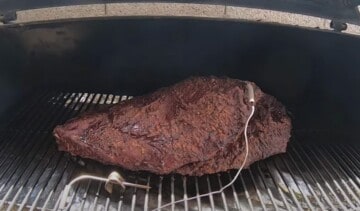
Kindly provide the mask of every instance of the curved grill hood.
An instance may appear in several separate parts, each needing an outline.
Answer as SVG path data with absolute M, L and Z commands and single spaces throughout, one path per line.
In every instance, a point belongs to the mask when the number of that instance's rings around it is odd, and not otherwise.
M 348 23 L 360 25 L 360 16 L 358 6 L 360 2 L 359 0 L 300 0 L 274 0 L 270 1 L 266 0 L 204 0 L 197 1 L 191 0 L 182 1 L 184 0 L 177 0 L 171 1 L 167 0 L 165 1 L 157 1 L 159 3 L 186 3 L 229 6 L 234 6 L 265 9 L 300 14 L 323 18 L 342 23 Z M 71 0 L 61 1 L 57 0 L 53 1 L 47 0 L 34 0 L 30 1 L 24 0 L 0 0 L 0 20 L 6 21 L 16 20 L 16 11 L 43 8 L 79 5 L 99 4 L 116 3 L 134 3 L 138 2 L 147 3 L 152 3 L 156 1 L 134 0 L 136 1 L 126 0 L 128 1 L 112 0 Z

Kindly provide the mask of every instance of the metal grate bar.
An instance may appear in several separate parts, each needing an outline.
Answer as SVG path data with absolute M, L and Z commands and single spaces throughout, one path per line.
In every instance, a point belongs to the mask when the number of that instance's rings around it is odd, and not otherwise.
M 296 205 L 298 209 L 302 210 L 303 209 L 301 205 L 300 204 L 302 200 L 295 196 L 294 191 L 298 192 L 296 193 L 301 193 L 301 195 L 305 201 L 306 202 L 306 206 L 310 208 L 310 209 L 313 208 L 307 197 L 301 190 L 297 184 L 296 182 L 294 187 L 291 183 L 287 178 L 281 171 L 279 167 L 275 161 L 271 162 L 267 162 L 267 166 L 269 171 L 277 177 L 273 176 L 274 182 L 277 183 L 277 180 L 274 178 L 278 178 L 279 184 L 277 184 L 277 188 L 280 194 L 287 209 L 290 209 L 289 205 L 290 206 L 285 198 L 283 188 L 282 190 L 281 185 L 283 185 L 287 188 L 284 190 L 288 190 L 290 193 L 292 198 Z M 272 171 L 272 169 L 276 169 L 276 171 Z M 273 173 L 276 172 L 276 174 Z
M 357 166 L 351 166 L 352 161 L 348 159 L 346 155 L 342 156 L 340 156 L 336 153 L 334 151 L 332 148 L 325 150 L 327 151 L 326 153 L 334 160 L 336 160 L 341 163 L 339 164 L 341 167 L 340 169 L 347 172 L 344 172 L 344 175 L 350 175 L 349 180 L 356 192 L 359 197 L 360 195 L 360 190 L 358 186 L 360 185 L 360 180 L 358 176 L 356 175 L 355 171 L 357 170 L 356 167 Z M 351 178 L 355 179 L 355 181 L 354 182 Z M 357 181 L 357 185 L 356 183 Z
M 57 194 L 52 192 L 55 189 L 57 182 L 53 183 L 49 182 L 52 180 L 55 180 L 63 175 L 64 171 L 55 171 L 59 168 L 62 168 L 63 166 L 67 167 L 68 163 L 64 157 L 63 158 L 63 153 L 56 153 L 54 157 L 49 158 L 50 162 L 47 162 L 45 166 L 45 170 L 40 176 L 39 174 L 37 178 L 33 178 L 37 180 L 36 181 L 34 189 L 39 191 L 32 192 L 30 196 L 29 200 L 34 202 L 30 205 L 35 208 L 38 203 L 43 204 L 41 196 L 44 196 L 44 203 L 46 200 L 46 196 L 50 194 Z M 77 112 L 77 108 L 84 94 L 78 94 L 65 101 L 64 105 L 65 109 L 68 108 L 68 110 L 65 115 L 62 115 L 61 120 L 64 121 L 67 115 L 69 117 L 75 115 Z M 54 172 L 59 172 L 55 177 Z M 72 102 L 71 104 L 67 102 Z M 51 166 L 50 168 L 47 166 Z M 47 185 L 50 184 L 50 186 Z
M 80 210 L 84 210 L 85 202 L 86 202 L 90 187 L 91 183 L 90 179 L 89 181 L 86 182 L 86 185 L 85 190 L 81 198 L 82 198 L 82 200 L 80 206 Z
M 339 165 L 339 163 L 335 160 L 333 160 L 332 156 L 328 154 L 327 156 L 324 155 L 322 151 L 324 151 L 321 149 L 319 150 L 318 151 L 319 155 L 321 155 L 322 159 L 320 159 L 320 161 L 323 160 L 327 163 L 327 166 L 329 166 L 337 176 L 340 180 L 341 184 L 345 187 L 346 191 L 350 194 L 351 198 L 350 203 L 352 203 L 352 200 L 355 200 L 356 204 L 353 204 L 354 209 L 356 209 L 355 207 L 360 204 L 360 201 L 358 197 L 353 191 L 348 184 L 348 183 L 346 182 L 352 183 L 353 186 L 354 184 L 352 180 Z M 344 178 L 347 178 L 347 182 L 344 180 Z M 328 160 L 331 159 L 331 162 Z
M 199 210 L 202 210 L 201 199 L 199 196 L 200 195 L 199 192 L 199 184 L 198 179 L 199 178 L 195 177 L 195 181 L 196 195 L 198 197 L 197 200 L 197 205 Z
M 22 172 L 15 172 L 15 174 L 22 175 L 19 179 L 14 182 L 15 185 L 18 185 L 14 188 L 18 188 L 17 187 L 22 189 L 24 184 L 25 186 L 28 181 L 29 181 L 27 178 L 31 177 L 38 166 L 39 162 L 44 159 L 44 158 L 46 151 L 50 144 L 45 144 L 44 147 L 39 150 L 32 152 L 35 153 L 36 151 L 36 157 L 34 154 L 33 157 L 28 160 L 32 160 L 31 161 L 27 168 Z M 14 204 L 17 197 L 14 197 L 14 199 L 13 197 Z M 11 207 L 10 205 L 9 210 Z M 12 183 L 11 180 L 10 183 Z M 20 193 L 19 190 L 18 193 Z
M 214 201 L 212 193 L 211 195 L 210 193 L 209 197 L 211 208 L 212 211 L 216 210 L 215 209 Z M 213 190 L 212 191 L 210 180 L 208 175 L 207 174 L 206 178 L 208 190 L 208 192 L 212 192 Z
M 110 203 L 110 199 L 108 196 L 106 199 L 106 202 L 104 210 L 109 210 Z
M 10 193 L 9 191 L 8 193 Z M 13 186 L 12 185 L 12 187 L 13 187 Z M 10 190 L 11 190 L 11 189 L 10 188 Z M 17 193 L 17 195 L 18 195 L 18 194 Z
M 11 135 L 6 137 L 3 139 L 8 141 L 3 141 L 2 144 L 0 154 L 1 162 L 0 160 L 0 165 L 4 165 L 3 164 L 11 154 L 7 153 L 10 151 L 11 153 L 14 149 L 16 145 L 17 147 L 20 141 L 20 139 L 15 139 L 18 137 L 22 135 L 28 128 L 25 127 L 23 131 L 20 131 L 20 133 L 16 132 L 15 134 L 10 132 L 9 135 Z M 36 119 L 37 115 L 29 110 L 28 112 L 30 113 L 30 118 L 26 118 L 26 110 L 24 116 L 17 121 L 24 119 L 22 120 L 28 124 L 26 125 L 32 125 Z M 12 131 L 11 128 L 13 126 L 9 126 L 9 131 Z M 15 136 L 10 136 L 13 135 Z M 6 140 L 9 139 L 11 140 Z
M 354 204 L 352 202 L 349 197 L 346 193 L 346 192 L 340 185 L 334 177 L 334 174 L 330 172 L 328 167 L 325 166 L 325 165 L 311 149 L 307 148 L 306 152 L 311 152 L 312 154 L 316 159 L 315 159 L 320 165 L 331 179 L 337 188 L 343 196 L 348 205 L 353 209 L 356 209 Z M 334 165 L 330 165 L 330 168 L 334 167 L 332 166 Z M 320 149 L 319 152 L 317 153 L 320 153 Z M 336 173 L 335 174 L 336 176 Z
M 122 194 L 119 200 L 118 207 L 118 211 L 120 211 L 122 208 L 123 201 L 123 197 Z
M 358 160 L 356 160 L 357 158 L 358 157 L 354 155 L 356 155 L 355 152 L 350 152 L 351 149 L 339 147 L 339 149 L 338 149 L 341 153 L 342 156 L 341 157 L 347 161 L 344 162 L 348 162 L 351 167 L 352 167 L 354 172 L 356 175 L 360 175 L 360 170 L 359 165 L 360 167 Z
M 319 177 L 320 178 L 322 183 L 324 183 L 327 188 L 330 192 L 333 197 L 336 201 L 339 206 L 343 209 L 345 210 L 347 209 L 343 203 L 341 201 L 338 196 L 328 182 L 324 177 L 317 169 L 317 168 L 313 163 L 310 158 L 306 155 L 304 156 L 310 165 L 306 165 L 305 162 L 301 162 L 306 166 L 308 167 L 305 168 L 309 168 L 308 166 L 309 166 L 313 167 L 309 171 L 312 176 L 312 172 L 316 173 Z M 297 151 L 298 150 L 294 150 L 294 151 L 300 160 L 303 161 L 302 155 L 301 157 Z M 337 207 L 334 205 L 332 205 L 333 208 Z M 329 199 L 330 204 L 332 204 L 330 201 Z M 318 181 L 317 184 L 319 184 Z
M 46 200 L 44 204 L 44 205 L 41 210 L 44 211 L 46 210 L 47 204 L 48 204 L 50 200 L 52 195 L 53 195 L 53 192 L 51 192 L 46 199 Z M 59 203 L 60 201 L 60 197 L 59 200 L 56 202 Z
M 274 198 L 273 194 L 271 190 L 268 186 L 267 182 L 265 182 L 265 178 L 264 177 L 261 169 L 260 168 L 259 163 L 256 164 L 258 172 L 260 175 L 260 180 L 267 192 L 269 196 L 272 203 L 272 205 L 275 210 L 279 210 L 278 205 L 277 207 L 277 203 Z
M 342 162 L 340 164 L 344 170 L 354 178 L 356 182 L 360 182 L 358 180 L 357 172 L 360 172 L 359 168 L 357 168 L 356 164 L 350 159 L 354 159 L 354 157 L 353 156 L 349 156 L 343 151 L 342 147 L 338 147 L 335 151 L 332 147 L 327 149 L 328 154 L 330 154 L 334 159 L 340 161 L 338 162 Z M 336 154 L 336 150 L 340 152 Z
M 254 185 L 257 196 L 260 201 L 261 206 L 263 210 L 267 210 L 267 209 L 264 202 L 262 194 L 261 194 L 257 184 L 252 173 L 251 169 L 248 169 L 248 171 L 250 175 L 252 182 L 253 186 Z
M 158 201 L 157 208 L 161 207 L 162 203 L 162 185 L 163 177 L 161 176 L 159 177 L 158 192 Z
M 311 195 L 315 200 L 315 202 L 319 205 L 322 210 L 325 210 L 325 206 L 321 203 L 317 195 L 308 183 L 302 183 L 306 185 L 300 185 L 300 181 L 293 179 L 294 177 L 295 179 L 295 175 L 300 175 L 302 181 L 306 181 L 305 177 L 304 176 L 297 166 L 296 165 L 296 170 L 298 173 L 299 174 L 295 174 L 294 171 L 290 167 L 288 162 L 286 158 L 285 160 L 283 155 L 282 154 L 281 159 L 282 163 L 284 164 L 287 170 L 291 176 L 291 181 L 295 183 L 297 187 L 306 201 L 311 211 L 315 209 L 310 202 L 309 199 L 305 193 L 305 191 L 309 191 Z M 284 180 L 285 180 L 285 176 L 282 174 L 281 174 Z M 305 187 L 304 189 L 300 187 Z M 288 185 L 287 185 L 288 187 L 290 186 Z
M 8 184 L 9 180 L 14 178 L 12 176 L 20 165 L 19 165 L 26 157 L 27 159 L 26 155 L 25 157 L 18 156 L 15 160 L 6 167 L 3 165 L 0 167 L 5 168 L 5 172 L 4 170 L 0 178 L 3 178 L 4 176 L 9 179 L 5 180 L 5 184 Z M 27 150 L 29 145 L 28 143 L 26 146 L 20 149 L 19 147 L 15 150 L 16 149 L 12 150 L 12 153 L 23 154 L 31 155 L 31 153 L 25 153 L 25 150 Z M 39 143 L 33 146 L 35 146 L 39 147 L 39 144 L 42 142 L 37 142 Z M 0 209 L 3 205 L 4 204 L 0 204 Z M 7 195 L 8 196 L 10 195 L 10 191 Z M 13 186 L 15 184 L 12 184 L 12 188 Z M 32 149 L 34 148 L 30 148 L 30 150 Z M 31 161 L 31 158 L 27 158 L 30 159 Z M 10 170 L 15 169 L 12 171 Z M 33 139 L 36 140 L 36 138 Z M 20 175 L 22 175 L 21 172 Z M 34 134 L 33 132 L 32 135 Z M 4 174 L 7 173 L 9 174 Z M 15 185 L 17 182 L 16 180 L 16 182 Z M 13 189 L 8 189 L 11 190 Z M 52 117 L 51 115 L 50 117 Z M 47 122 L 46 120 L 45 122 Z M 36 135 L 35 137 L 37 137 Z M 27 166 L 26 164 L 25 166 Z M 40 125 L 41 127 L 41 124 Z M 36 151 L 36 148 L 35 149 Z M 18 150 L 20 151 L 17 151 Z M 16 165 L 13 165 L 14 164 Z M 12 167 L 14 168 L 11 168 Z
M 38 199 L 38 198 L 39 197 L 35 198 Z M 38 170 L 38 172 L 39 172 L 39 171 Z M 36 200 L 35 199 L 35 201 L 36 201 Z M 34 206 L 33 205 L 33 207 L 34 207 Z
M 18 106 L 20 107 L 18 111 L 14 114 L 14 116 L 10 118 L 7 125 L 2 125 L 1 129 L 0 130 L 0 146 L 2 150 L 0 152 L 3 152 L 6 148 L 6 147 L 10 145 L 11 142 L 7 141 L 14 135 L 14 133 L 9 131 L 13 131 L 14 124 L 15 125 L 17 125 L 18 121 L 22 119 L 25 122 L 29 122 L 25 119 L 29 113 L 32 114 L 30 110 L 36 106 L 36 100 L 33 101 L 30 101 L 28 105 L 26 104 L 23 106 Z M 45 94 L 41 95 L 33 99 L 37 99 L 37 102 L 43 102 L 44 99 L 47 99 Z
M 94 199 L 92 204 L 89 210 L 93 211 L 97 210 L 97 204 L 99 197 L 100 189 L 102 185 L 102 182 L 95 182 L 98 184 L 97 187 L 96 193 L 95 195 L 95 199 Z M 76 192 L 75 190 L 74 194 L 74 196 Z
M 231 187 L 234 199 L 235 199 L 235 203 L 236 203 L 237 210 L 241 210 L 241 208 L 238 195 L 235 189 L 234 184 L 232 184 Z M 227 172 L 229 179 L 229 181 L 232 181 L 232 178 L 230 173 L 228 172 Z
M 291 197 L 297 206 L 298 211 L 299 210 L 303 210 L 302 209 L 298 200 L 294 195 L 292 188 L 288 188 L 290 187 L 283 181 L 281 176 L 278 175 L 275 167 L 271 168 L 269 168 L 269 162 L 266 162 L 266 173 L 269 172 L 269 177 L 271 177 L 271 179 L 274 185 L 273 189 L 277 190 L 281 198 L 284 205 L 289 211 L 290 207 L 286 200 L 284 196 L 284 194 L 281 188 L 282 187 L 287 190 L 288 193 L 290 193 Z M 263 171 L 259 171 L 264 182 L 265 180 L 265 176 Z M 270 170 L 273 169 L 273 171 Z
M 292 210 L 288 202 L 287 201 L 283 192 L 280 188 L 279 186 L 277 189 L 280 194 L 282 200 L 285 206 L 286 210 Z M 301 210 L 303 209 L 301 208 L 300 208 Z
M 332 210 L 336 210 L 336 208 L 334 204 L 331 201 L 324 190 L 320 184 L 311 172 L 309 168 L 307 167 L 303 161 L 304 160 L 299 160 L 300 164 L 301 164 L 304 166 L 305 170 L 306 173 L 307 171 L 309 176 L 310 174 L 310 179 L 305 179 L 306 182 L 311 188 L 310 184 L 315 184 L 315 187 L 322 193 L 320 194 L 327 203 L 331 208 Z M 292 163 L 300 174 L 302 176 L 305 178 L 300 168 L 297 163 L 292 156 L 291 153 L 288 153 L 289 159 L 290 159 Z
M 15 136 L 10 139 L 12 140 L 8 142 L 4 142 L 3 141 L 3 145 L 5 143 L 5 147 L 4 145 L 1 146 L 2 151 L 1 149 L 1 166 L 5 165 L 4 164 L 7 160 L 7 159 L 10 155 L 8 154 L 9 150 L 9 148 L 12 149 L 14 149 L 16 144 L 18 144 L 18 142 L 14 141 L 14 137 L 20 136 L 18 135 L 20 134 L 15 134 Z M 2 176 L 3 174 L 5 172 L 2 172 Z M 9 151 L 11 152 L 14 150 Z M 2 184 L 4 184 L 3 181 Z M 10 143 L 12 144 L 9 144 Z
M 254 207 L 250 197 L 249 191 L 247 190 L 247 186 L 244 181 L 242 174 L 240 174 L 240 177 L 242 185 L 243 186 L 245 191 L 245 195 L 247 199 L 251 210 L 254 210 Z M 231 176 L 230 179 L 232 180 Z
M 326 168 L 324 168 L 325 174 L 318 171 L 318 168 L 313 161 L 317 160 L 316 159 L 312 159 L 310 158 L 308 153 L 302 148 L 304 147 L 299 146 L 299 148 L 301 151 L 309 161 L 309 163 L 313 166 L 315 170 L 322 179 L 324 181 L 326 181 L 325 184 L 326 185 L 342 208 L 347 209 L 348 209 L 344 203 L 339 197 L 341 195 L 349 205 L 353 208 L 350 203 L 349 199 L 342 188 L 339 186 L 337 182 L 328 171 L 328 169 Z M 325 175 L 327 175 L 337 188 L 339 190 L 340 194 L 336 194 L 335 190 L 331 186 L 327 179 L 325 179 Z
M 7 128 L 8 133 L 3 134 L 3 138 L 2 136 L 1 140 L 0 162 L 2 166 L 5 161 L 6 161 L 9 155 L 8 152 L 13 149 L 17 142 L 15 142 L 16 138 L 17 137 L 23 134 L 24 133 L 13 132 L 12 128 L 19 120 L 25 122 L 33 121 L 33 118 L 27 119 L 25 118 L 27 113 L 31 113 L 30 117 L 31 116 L 35 115 L 31 112 L 30 112 L 34 105 L 29 105 L 31 106 L 26 106 L 23 110 L 23 112 L 19 112 L 18 116 L 17 114 L 18 120 L 15 116 L 15 118 L 13 118 L 12 124 L 11 121 L 9 125 Z M 0 189 L 4 188 L 4 184 L 3 184 Z
M 47 162 L 44 167 L 46 170 L 41 174 L 34 178 L 33 179 L 37 181 L 34 184 L 34 190 L 37 190 L 32 192 L 30 196 L 29 201 L 32 202 L 31 206 L 34 210 L 40 199 L 42 195 L 46 196 L 48 195 L 52 195 L 54 194 L 53 190 L 48 191 L 47 193 L 45 188 L 44 190 L 44 185 L 46 188 L 49 179 L 51 178 L 49 177 L 53 177 L 53 174 L 55 171 L 54 167 L 50 168 L 48 166 L 58 166 L 60 161 L 62 157 L 62 153 L 58 153 L 60 154 L 55 154 L 55 157 L 50 156 L 49 161 L 51 162 Z M 70 106 L 72 107 L 67 107 L 70 108 L 70 112 L 66 114 L 70 115 L 73 110 L 75 109 L 75 105 Z M 40 187 L 39 184 L 43 184 Z M 74 98 L 77 99 L 77 97 Z
M 35 114 L 31 111 L 39 105 L 39 103 L 45 103 L 44 101 L 49 99 L 52 95 L 51 93 L 46 93 L 46 92 L 39 95 L 35 95 L 27 104 L 25 101 L 24 106 L 20 106 L 19 110 L 17 111 L 9 121 L 8 125 L 5 127 L 3 132 L 7 132 L 5 133 L 6 135 L 8 131 L 13 129 L 15 126 L 19 124 L 19 120 L 24 118 L 25 116 L 26 118 L 29 113 L 31 114 Z
M 223 202 L 223 206 L 225 211 L 228 211 L 229 209 L 227 205 L 228 204 L 226 198 L 224 191 L 223 193 L 222 191 L 221 196 Z M 220 190 L 223 186 L 220 178 L 220 174 L 217 174 L 218 184 L 219 182 L 220 188 Z
M 349 162 L 353 164 L 352 166 L 356 169 L 357 173 L 357 175 L 360 175 L 360 166 L 359 155 L 357 151 L 356 151 L 351 147 L 346 147 L 341 148 L 340 146 L 340 150 L 344 156 L 345 155 L 349 160 Z
M 174 182 L 175 180 L 174 175 L 171 175 L 171 202 L 174 203 L 175 201 L 175 197 L 174 188 L 175 190 L 174 186 L 175 188 Z M 171 210 L 174 211 L 175 207 L 175 204 L 172 204 L 171 206 Z
M 182 177 L 183 183 L 183 188 L 184 192 L 183 199 L 185 200 L 184 203 L 184 207 L 185 211 L 188 211 L 188 205 L 187 198 L 188 200 L 187 191 L 187 177 L 182 176 L 184 177 Z
M 136 197 L 137 192 L 137 188 L 136 187 L 132 188 L 133 190 L 132 194 L 131 207 L 131 211 L 134 211 L 135 209 L 136 202 L 137 196 Z M 137 182 L 138 181 L 134 182 L 137 183 Z
M 150 190 L 149 189 L 147 190 L 146 191 L 144 202 L 144 211 L 148 211 L 149 207 L 148 209 L 149 205 L 149 192 Z M 147 180 L 147 181 L 146 185 L 149 186 L 150 186 L 150 177 L 152 176 L 148 175 Z

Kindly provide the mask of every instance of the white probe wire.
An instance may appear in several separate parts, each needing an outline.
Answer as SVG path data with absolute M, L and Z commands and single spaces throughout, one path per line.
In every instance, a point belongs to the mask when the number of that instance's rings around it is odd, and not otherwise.
M 245 124 L 244 130 L 245 146 L 245 158 L 241 166 L 238 170 L 235 176 L 231 181 L 231 182 L 226 185 L 220 189 L 221 190 L 211 192 L 197 196 L 192 197 L 185 199 L 178 200 L 174 202 L 168 203 L 161 206 L 152 210 L 153 211 L 159 210 L 168 206 L 182 202 L 189 201 L 195 199 L 204 197 L 209 196 L 214 194 L 218 194 L 222 193 L 225 189 L 232 185 L 237 179 L 246 163 L 248 155 L 249 148 L 248 146 L 248 142 L 247 131 L 249 122 L 251 119 L 255 111 L 255 109 L 254 102 L 252 102 L 251 108 L 251 112 Z

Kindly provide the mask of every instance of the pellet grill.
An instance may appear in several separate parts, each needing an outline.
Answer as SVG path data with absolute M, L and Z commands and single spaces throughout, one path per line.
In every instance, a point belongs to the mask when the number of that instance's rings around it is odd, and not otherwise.
M 286 105 L 293 122 L 292 136 L 287 152 L 256 163 L 242 172 L 236 182 L 222 193 L 181 203 L 167 207 L 161 210 L 360 210 L 360 204 L 360 79 L 360 18 L 357 1 L 272 1 L 199 1 L 158 2 L 74 1 L 35 1 L 31 2 L 0 0 L 0 9 L 0 76 L 0 210 L 58 210 L 61 196 L 65 186 L 75 177 L 85 174 L 104 176 L 115 170 L 121 173 L 127 181 L 152 186 L 150 190 L 116 187 L 111 195 L 104 190 L 104 183 L 89 180 L 80 182 L 72 187 L 67 198 L 68 210 L 151 210 L 178 199 L 188 198 L 219 189 L 233 179 L 236 170 L 199 177 L 186 177 L 174 174 L 161 176 L 143 172 L 134 172 L 84 159 L 75 158 L 58 151 L 52 131 L 55 126 L 89 109 L 95 109 L 155 90 L 194 75 L 217 75 L 253 81 L 266 92 L 274 96 Z

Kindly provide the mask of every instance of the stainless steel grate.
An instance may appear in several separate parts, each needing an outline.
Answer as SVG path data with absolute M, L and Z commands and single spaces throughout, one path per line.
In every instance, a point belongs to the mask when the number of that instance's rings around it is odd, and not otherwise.
M 185 177 L 177 175 L 159 176 L 142 172 L 132 172 L 110 166 L 105 166 L 90 160 L 77 160 L 64 153 L 57 151 L 55 142 L 51 133 L 54 126 L 83 111 L 107 104 L 112 104 L 128 98 L 127 96 L 104 95 L 88 93 L 42 93 L 36 95 L 22 105 L 9 121 L 7 126 L 0 129 L 0 210 L 56 210 L 59 204 L 59 197 L 65 185 L 74 177 L 84 173 L 102 176 L 108 175 L 112 170 L 121 171 L 128 181 L 149 185 L 153 188 L 148 191 L 134 188 L 129 188 L 124 191 L 117 189 L 110 196 L 104 189 L 102 183 L 89 181 L 80 182 L 70 192 L 68 200 L 71 204 L 70 210 L 151 210 L 163 204 L 183 198 L 187 198 L 221 188 L 233 178 L 235 171 L 199 177 Z M 164 210 L 260 210 L 307 210 L 360 209 L 360 147 L 340 143 L 335 145 L 303 144 L 293 140 L 288 148 L 288 152 L 254 164 L 251 168 L 242 172 L 240 177 L 234 184 L 221 194 L 194 200 L 168 207 Z

